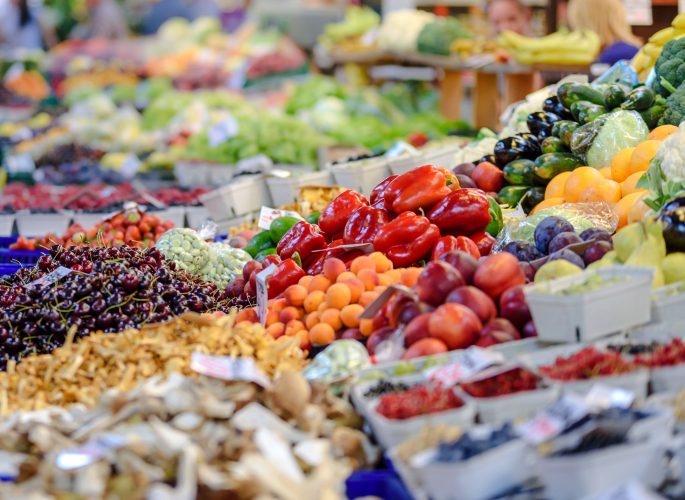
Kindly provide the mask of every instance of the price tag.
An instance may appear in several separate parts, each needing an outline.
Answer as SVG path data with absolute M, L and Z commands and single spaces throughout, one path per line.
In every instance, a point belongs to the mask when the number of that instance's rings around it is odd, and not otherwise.
M 264 327 L 265 325 L 268 308 L 268 291 L 267 280 L 270 275 L 274 273 L 277 267 L 275 264 L 270 264 L 267 268 L 258 273 L 256 277 L 257 315 Z
M 418 301 L 418 296 L 410 289 L 402 285 L 390 285 L 375 299 L 369 304 L 359 317 L 362 319 L 372 319 L 375 315 L 395 293 L 401 293 L 407 295 L 417 301 Z
M 32 157 L 28 152 L 23 154 L 7 156 L 6 162 L 7 170 L 11 173 L 24 173 L 33 172 L 35 169 L 35 164 Z
M 419 154 L 418 150 L 409 144 L 403 141 L 398 141 L 386 152 L 384 156 L 390 158 L 395 158 L 405 153 L 409 153 L 410 155 L 415 156 Z
M 239 130 L 239 126 L 237 120 L 231 116 L 228 116 L 209 128 L 208 133 L 208 142 L 211 147 L 215 147 L 236 136 Z
M 71 269 L 61 266 L 54 271 L 30 283 L 29 282 L 29 286 L 47 286 L 52 285 L 58 281 L 65 276 L 73 272 Z
M 472 346 L 465 350 L 458 352 L 456 358 L 447 365 L 433 367 L 425 372 L 428 378 L 433 381 L 449 387 L 454 385 L 468 378 L 485 369 L 498 364 L 503 364 L 505 360 L 501 353 L 493 352 L 476 346 Z
M 374 250 L 373 244 L 369 243 L 358 243 L 354 244 L 345 244 L 334 247 L 340 250 L 358 250 L 364 253 L 372 253 Z M 313 250 L 312 253 L 316 253 L 325 252 L 329 250 L 328 248 L 323 248 L 325 249 Z
M 591 408 L 601 410 L 613 407 L 627 409 L 632 405 L 635 399 L 634 393 L 625 389 L 609 387 L 601 384 L 594 384 L 585 397 L 584 403 Z
M 495 376 L 509 372 L 522 367 L 517 363 L 505 363 L 507 364 L 496 365 L 483 370 L 478 372 L 473 375 L 462 380 L 461 382 L 469 383 L 473 383 L 495 377 Z
M 80 447 L 65 451 L 59 453 L 56 459 L 56 465 L 63 470 L 73 470 L 87 466 L 101 459 L 107 453 L 108 449 L 102 445 L 95 443 L 91 443 Z
M 191 357 L 190 369 L 200 374 L 229 381 L 236 381 L 236 380 L 253 382 L 265 388 L 270 386 L 269 378 L 258 368 L 253 358 L 245 358 L 207 355 L 199 352 L 194 352 Z
M 590 411 L 583 399 L 572 394 L 565 394 L 553 404 L 545 408 L 532 419 L 519 427 L 518 431 L 525 440 L 532 444 L 536 445 L 548 440 L 557 436 L 587 415 Z
M 261 229 L 268 230 L 272 222 L 279 217 L 288 216 L 295 217 L 304 220 L 300 214 L 294 211 L 282 210 L 264 206 L 262 206 L 260 211 L 260 215 L 258 221 L 258 225 Z

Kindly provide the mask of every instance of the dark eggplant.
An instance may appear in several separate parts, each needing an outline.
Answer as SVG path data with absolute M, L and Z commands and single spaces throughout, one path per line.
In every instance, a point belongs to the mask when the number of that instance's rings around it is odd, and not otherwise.
M 489 154 L 484 156 L 478 160 L 474 162 L 476 165 L 483 162 L 488 162 L 496 165 L 500 167 L 501 168 L 502 167 L 507 163 L 505 163 L 501 165 L 497 163 L 497 160 L 495 154 Z
M 554 114 L 565 120 L 572 120 L 573 117 L 569 110 L 563 106 L 556 95 L 554 95 L 546 99 L 543 104 L 543 111 Z
M 663 235 L 669 252 L 681 252 L 685 251 L 685 197 L 681 197 L 673 200 L 665 205 L 660 212 L 659 219 L 663 225 Z
M 537 137 L 529 133 L 523 133 L 516 136 L 508 137 L 497 142 L 494 149 L 496 164 L 501 167 L 517 159 L 534 159 L 541 154 L 541 147 Z
M 530 187 L 526 192 L 520 200 L 522 207 L 526 214 L 528 214 L 532 211 L 535 206 L 544 201 L 544 197 L 545 187 Z
M 552 128 L 554 123 L 561 120 L 562 118 L 552 112 L 542 112 L 535 112 L 528 115 L 527 120 L 527 126 L 531 133 L 539 138 L 543 139 L 552 136 Z
M 541 141 L 534 135 L 530 133 L 520 133 L 516 136 L 524 139 L 525 143 L 524 148 L 528 155 L 527 158 L 530 159 L 534 159 L 541 154 Z

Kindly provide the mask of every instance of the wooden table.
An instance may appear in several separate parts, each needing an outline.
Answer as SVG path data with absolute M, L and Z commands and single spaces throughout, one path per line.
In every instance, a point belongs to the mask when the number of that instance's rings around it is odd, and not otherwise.
M 411 66 L 430 67 L 439 70 L 438 82 L 440 89 L 440 110 L 446 118 L 453 120 L 462 118 L 461 107 L 464 96 L 463 72 L 473 72 L 475 76 L 473 111 L 473 121 L 476 128 L 486 127 L 496 130 L 499 126 L 499 116 L 508 105 L 522 100 L 536 89 L 536 74 L 544 72 L 558 72 L 567 74 L 582 73 L 589 73 L 589 66 L 567 65 L 538 65 L 526 66 L 513 63 L 501 64 L 494 63 L 476 67 L 466 64 L 457 56 L 443 56 L 415 53 L 397 53 L 376 51 L 372 53 L 348 54 L 335 53 L 326 55 L 333 65 L 340 65 L 354 63 L 366 68 L 387 64 L 401 64 Z

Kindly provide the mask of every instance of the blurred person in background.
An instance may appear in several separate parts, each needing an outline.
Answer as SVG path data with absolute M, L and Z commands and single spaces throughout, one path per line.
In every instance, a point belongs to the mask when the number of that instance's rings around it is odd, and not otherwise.
M 639 38 L 633 35 L 631 28 L 627 21 L 625 9 L 621 0 L 570 0 L 568 7 L 568 21 L 571 28 L 575 30 L 580 29 L 586 29 L 594 32 L 600 37 L 601 47 L 598 62 L 611 65 L 620 60 L 629 60 L 636 54 L 642 44 Z
M 128 29 L 125 17 L 121 6 L 114 0 L 86 0 L 86 5 L 88 9 L 88 19 L 87 23 L 81 26 L 77 26 L 72 33 L 72 37 L 81 38 L 102 38 L 111 40 L 125 38 L 128 36 Z
M 42 42 L 41 30 L 37 16 L 30 8 L 27 0 L 0 0 L 0 49 L 9 49 L 9 50 L 21 48 L 28 49 L 42 49 Z
M 511 31 L 526 36 L 531 36 L 531 23 L 532 13 L 530 9 L 518 0 L 490 0 L 486 6 L 486 11 L 488 20 L 492 34 L 496 36 L 505 31 Z

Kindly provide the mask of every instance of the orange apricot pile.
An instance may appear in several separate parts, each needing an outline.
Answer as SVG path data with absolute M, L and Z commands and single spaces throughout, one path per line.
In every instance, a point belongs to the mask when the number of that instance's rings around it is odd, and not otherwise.
M 646 140 L 636 146 L 620 150 L 613 158 L 610 165 L 600 169 L 584 166 L 569 172 L 560 173 L 551 180 L 545 189 L 545 199 L 533 209 L 533 213 L 557 205 L 565 203 L 606 202 L 612 207 L 618 218 L 618 228 L 622 227 L 629 223 L 642 220 L 649 209 L 643 201 L 649 191 L 638 186 L 638 182 L 646 172 L 663 139 L 676 132 L 678 128 L 671 125 L 656 127 L 649 135 Z
M 418 268 L 394 269 L 391 261 L 383 253 L 375 252 L 368 255 L 358 257 L 351 262 L 348 271 L 344 262 L 336 258 L 327 259 L 324 264 L 322 274 L 302 277 L 298 283 L 287 288 L 282 295 L 269 301 L 266 322 L 266 331 L 275 338 L 286 337 L 298 337 L 302 348 L 307 349 L 311 346 L 327 345 L 340 338 L 358 338 L 372 334 L 372 319 L 359 319 L 362 312 L 391 284 L 402 284 L 409 287 L 414 285 L 422 269 Z M 237 320 L 257 321 L 254 308 L 240 311 Z

